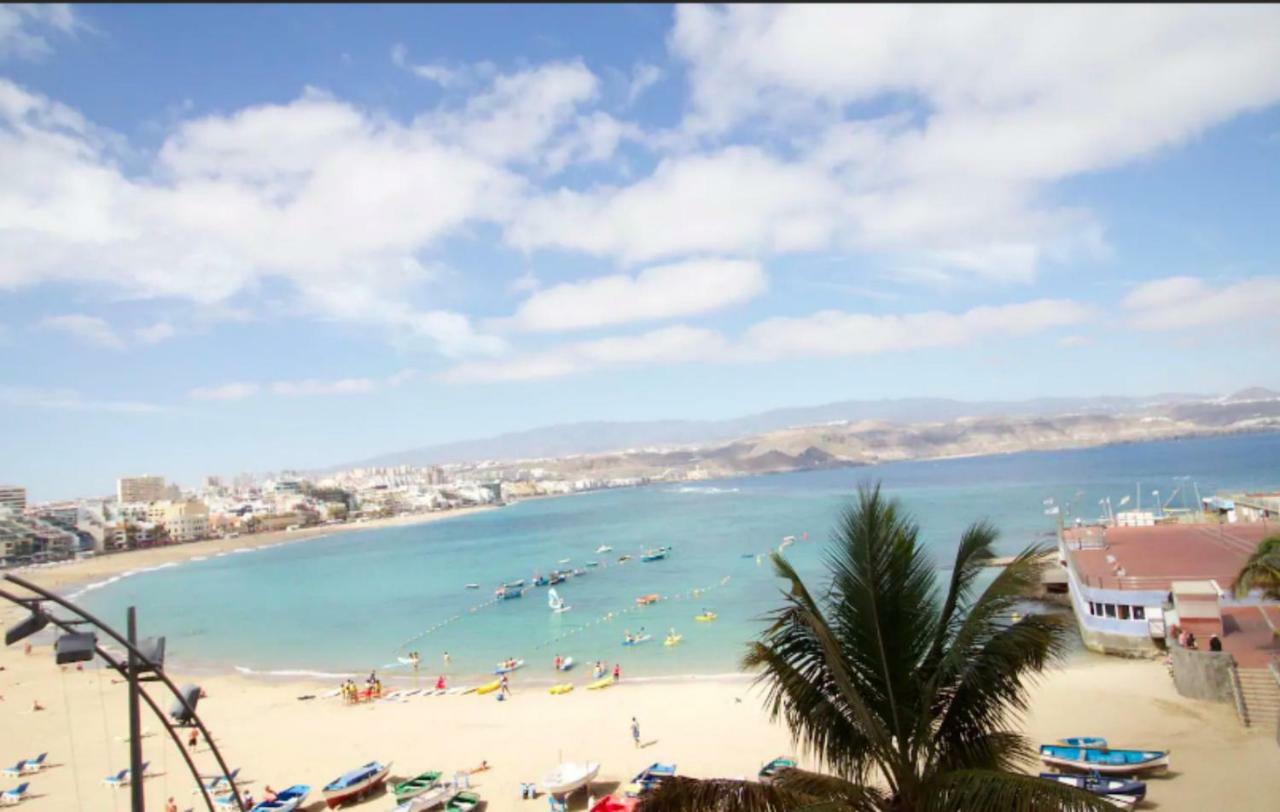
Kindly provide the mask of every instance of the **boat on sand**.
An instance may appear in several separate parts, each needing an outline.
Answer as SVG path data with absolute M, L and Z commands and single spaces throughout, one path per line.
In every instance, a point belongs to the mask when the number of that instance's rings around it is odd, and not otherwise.
M 293 812 L 300 807 L 305 800 L 310 791 L 310 785 L 292 785 L 276 793 L 274 799 L 260 801 L 251 808 L 250 812 Z
M 1146 785 L 1143 781 L 1104 777 L 1096 773 L 1089 775 L 1072 775 L 1056 773 L 1041 773 L 1039 778 L 1072 786 L 1103 797 L 1117 806 L 1131 807 L 1145 799 Z
M 481 799 L 477 793 L 465 790 L 457 792 L 446 802 L 445 807 L 446 812 L 470 812 L 479 806 Z
M 1058 745 L 1040 745 L 1040 758 L 1049 767 L 1057 770 L 1086 773 L 1095 772 L 1108 775 L 1129 775 L 1166 769 L 1170 766 L 1169 750 L 1149 750 L 1071 747 Z
M 327 807 L 334 808 L 344 803 L 362 798 L 383 786 L 390 767 L 390 763 L 384 764 L 375 760 L 340 776 L 325 786 L 322 791 Z
M 763 783 L 770 783 L 780 770 L 796 768 L 797 764 L 796 760 L 786 757 L 778 757 L 764 765 L 758 772 L 758 780 Z
M 554 795 L 566 795 L 588 785 L 598 774 L 600 767 L 599 762 L 566 762 L 559 765 L 547 773 L 543 778 L 541 783 L 545 792 Z
M 394 784 L 392 789 L 396 802 L 401 803 L 424 793 L 433 788 L 439 786 L 441 771 L 426 771 L 410 779 Z

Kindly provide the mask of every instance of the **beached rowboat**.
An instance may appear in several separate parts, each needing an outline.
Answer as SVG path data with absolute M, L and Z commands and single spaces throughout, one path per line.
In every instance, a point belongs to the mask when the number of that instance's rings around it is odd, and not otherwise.
M 294 785 L 275 793 L 275 799 L 269 801 L 265 800 L 259 802 L 251 808 L 251 812 L 294 812 L 305 800 L 310 791 L 310 785 Z
M 665 764 L 655 762 L 635 776 L 625 790 L 625 795 L 633 797 L 656 788 L 661 782 L 676 775 L 677 764 Z
M 406 800 L 395 807 L 393 812 L 423 812 L 427 810 L 440 809 L 452 794 L 452 788 L 438 784 L 413 797 Z
M 763 766 L 758 773 L 758 778 L 761 783 L 770 783 L 780 770 L 796 768 L 797 764 L 795 760 L 787 757 L 780 757 L 774 759 Z
M 1132 807 L 1144 799 L 1146 792 L 1146 784 L 1142 781 L 1107 778 L 1097 774 L 1087 775 L 1070 775 L 1055 773 L 1040 773 L 1040 778 L 1069 785 L 1103 797 L 1119 806 Z
M 408 780 L 393 785 L 392 790 L 396 801 L 400 803 L 425 793 L 440 784 L 441 771 L 426 771 Z
M 1106 775 L 1127 775 L 1167 769 L 1170 763 L 1169 751 L 1096 748 L 1081 748 L 1057 745 L 1040 745 L 1040 758 L 1047 765 L 1056 769 L 1087 773 L 1095 771 Z
M 599 762 L 567 762 L 559 765 L 544 776 L 541 783 L 544 790 L 548 793 L 554 795 L 566 795 L 589 784 L 598 774 L 600 767 Z
M 335 808 L 342 804 L 365 796 L 383 785 L 390 767 L 390 763 L 386 764 L 374 761 L 346 773 L 326 785 L 322 791 L 328 808 Z
M 466 791 L 461 791 L 454 794 L 445 805 L 446 812 L 470 812 L 476 808 L 481 802 L 481 798 L 477 793 Z

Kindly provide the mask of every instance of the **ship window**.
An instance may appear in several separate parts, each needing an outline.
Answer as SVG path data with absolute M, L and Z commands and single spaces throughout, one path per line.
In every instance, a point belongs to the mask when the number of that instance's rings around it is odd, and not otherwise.
M 1111 618 L 1116 617 L 1116 606 L 1109 603 L 1104 605 L 1105 616 Z
M 1139 606 L 1132 607 L 1133 619 L 1138 620 L 1145 620 L 1145 607 Z
M 1118 608 L 1119 614 L 1119 618 L 1126 620 L 1130 619 L 1130 607 L 1127 605 L 1119 605 Z

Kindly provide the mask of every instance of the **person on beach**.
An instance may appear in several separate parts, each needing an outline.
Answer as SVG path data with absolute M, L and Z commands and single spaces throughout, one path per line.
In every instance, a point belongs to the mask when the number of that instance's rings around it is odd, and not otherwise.
M 170 796 L 167 801 L 165 805 L 165 812 L 177 812 L 178 808 L 175 801 L 174 797 Z
M 43 711 L 44 707 L 39 703 L 38 699 L 33 699 L 33 704 L 32 711 L 35 712 Z
M 560 655 L 556 654 L 554 662 L 554 669 L 558 671 L 561 670 L 562 663 L 562 659 Z
M 1210 651 L 1217 652 L 1222 652 L 1222 644 L 1220 639 L 1216 634 L 1212 634 L 1210 638 L 1209 645 Z
M 633 715 L 631 722 L 631 731 L 635 748 L 640 748 L 640 728 L 637 719 Z
M 264 792 L 263 801 L 270 803 L 276 801 L 277 793 L 268 784 L 264 788 Z
M 436 690 L 445 690 L 446 688 L 444 675 L 440 675 L 437 680 L 435 687 Z
M 198 741 L 198 729 L 193 728 L 188 739 L 188 745 L 189 749 L 193 750 L 197 747 Z
M 510 691 L 508 677 L 505 673 L 501 676 L 500 689 L 500 694 L 510 696 L 511 692 Z
M 619 682 L 620 678 L 620 664 L 615 663 L 613 670 L 612 677 L 613 682 L 615 683 Z
M 443 661 L 445 666 L 448 667 L 451 663 L 451 658 L 449 652 L 445 651 L 443 655 Z

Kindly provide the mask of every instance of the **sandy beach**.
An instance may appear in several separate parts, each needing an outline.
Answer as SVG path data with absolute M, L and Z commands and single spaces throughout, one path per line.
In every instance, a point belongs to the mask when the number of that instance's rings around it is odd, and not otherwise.
M 243 786 L 259 797 L 265 785 L 312 784 L 311 810 L 320 810 L 319 787 L 343 772 L 373 759 L 393 761 L 392 775 L 405 776 L 432 768 L 451 773 L 488 762 L 492 768 L 471 778 L 492 810 L 542 809 L 545 801 L 520 801 L 519 783 L 536 780 L 561 760 L 593 760 L 602 763 L 595 794 L 607 792 L 653 761 L 675 761 L 683 775 L 749 777 L 771 757 L 793 752 L 786 729 L 769 723 L 748 680 L 731 678 L 623 683 L 602 691 L 581 690 L 588 674 L 574 675 L 578 688 L 566 696 L 549 696 L 543 681 L 553 676 L 548 665 L 531 665 L 513 679 L 513 698 L 500 703 L 492 696 L 433 696 L 349 706 L 334 698 L 297 699 L 336 687 L 328 684 L 270 682 L 235 676 L 201 678 L 208 695 L 198 708 L 232 766 L 242 768 Z M 1172 772 L 1151 781 L 1145 809 L 1181 810 L 1270 808 L 1280 790 L 1276 743 L 1271 735 L 1243 730 L 1228 706 L 1179 698 L 1160 663 L 1083 656 L 1049 673 L 1036 689 L 1024 730 L 1037 742 L 1078 734 L 1104 735 L 1119 745 L 1172 747 Z M 0 760 L 7 764 L 48 750 L 50 767 L 31 779 L 31 795 L 22 808 L 33 810 L 127 809 L 127 791 L 104 787 L 103 777 L 127 766 L 125 689 L 108 670 L 59 671 L 47 649 L 36 648 L 28 657 L 18 645 L 0 651 Z M 204 807 L 174 746 L 144 707 L 145 756 L 152 766 L 146 784 L 149 808 L 162 810 L 165 797 L 175 796 L 181 809 Z M 389 796 L 378 796 L 350 808 L 383 811 L 393 805 Z M 201 769 L 214 774 L 214 760 L 203 744 L 195 753 Z M 643 748 L 635 748 L 628 729 L 632 715 L 640 722 Z M 584 809 L 587 798 L 579 793 L 570 808 Z M 46 708 L 33 713 L 35 698 Z

